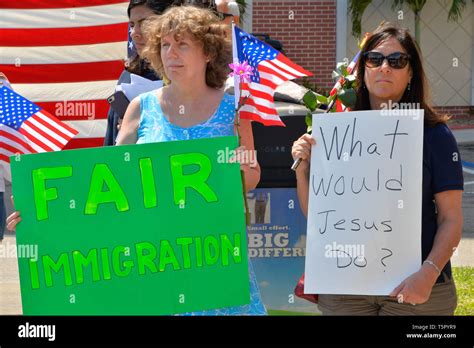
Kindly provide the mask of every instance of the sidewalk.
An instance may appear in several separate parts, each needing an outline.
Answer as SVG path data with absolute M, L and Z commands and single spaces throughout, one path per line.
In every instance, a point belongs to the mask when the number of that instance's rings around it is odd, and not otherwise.
M 450 127 L 450 128 L 454 135 L 456 139 L 458 144 L 470 144 L 470 143 L 474 144 L 474 126 L 472 127 L 466 128 L 462 127 L 458 127 L 452 126 L 454 127 Z
M 467 237 L 463 236 L 461 240 L 457 250 L 451 258 L 451 263 L 453 267 L 474 267 L 474 239 Z
M 1 257 L 0 260 L 1 263 L 0 268 L 0 315 L 22 315 L 22 310 L 20 289 L 19 276 L 17 257 Z M 4 248 L 11 248 L 16 246 L 16 239 L 14 234 L 9 233 L 4 236 L 5 237 L 3 241 L 0 245 Z

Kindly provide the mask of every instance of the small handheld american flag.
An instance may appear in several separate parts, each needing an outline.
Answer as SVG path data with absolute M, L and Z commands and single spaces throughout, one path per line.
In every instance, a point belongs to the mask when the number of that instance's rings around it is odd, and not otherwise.
M 245 103 L 240 110 L 240 117 L 243 119 L 249 119 L 260 122 L 265 125 L 272 125 L 285 126 L 279 116 L 274 104 L 274 94 L 277 87 L 284 82 L 298 77 L 311 76 L 312 74 L 290 60 L 280 52 L 237 27 L 233 26 L 234 30 L 233 45 L 234 61 L 247 62 L 253 69 L 253 74 L 251 75 L 249 83 L 241 82 L 242 98 L 248 97 Z M 235 93 L 237 99 L 239 92 L 235 87 Z
M 17 93 L 4 86 L 0 88 L 0 160 L 9 163 L 9 157 L 16 154 L 23 154 L 45 152 L 58 151 L 62 149 L 78 132 L 47 112 Z

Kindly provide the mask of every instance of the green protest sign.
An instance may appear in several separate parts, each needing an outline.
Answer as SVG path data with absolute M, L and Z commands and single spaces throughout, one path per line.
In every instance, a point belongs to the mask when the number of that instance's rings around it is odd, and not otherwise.
M 38 245 L 38 258 L 19 258 L 19 266 L 23 313 L 29 315 L 147 315 L 179 313 L 249 304 L 249 285 L 244 208 L 239 163 L 229 164 L 226 156 L 239 145 L 236 136 L 207 139 L 76 150 L 11 157 L 15 206 L 21 213 L 23 221 L 17 226 L 17 244 L 22 245 Z

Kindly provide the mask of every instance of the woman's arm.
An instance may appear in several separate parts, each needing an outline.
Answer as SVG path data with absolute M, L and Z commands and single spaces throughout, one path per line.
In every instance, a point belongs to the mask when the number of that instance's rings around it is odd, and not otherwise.
M 242 146 L 239 152 L 246 151 L 246 155 L 250 163 L 245 163 L 241 164 L 241 169 L 244 173 L 246 188 L 245 188 L 247 192 L 251 190 L 255 189 L 260 180 L 261 170 L 257 160 L 254 143 L 253 133 L 251 124 L 251 120 L 245 119 L 240 119 L 240 128 L 241 142 Z
M 442 270 L 451 257 L 461 238 L 463 218 L 462 215 L 462 190 L 449 190 L 434 195 L 438 213 L 438 228 L 431 251 L 426 259 L 435 264 L 439 270 Z M 424 263 L 419 271 L 415 273 L 403 281 L 390 295 L 393 296 L 403 295 L 403 301 L 416 304 L 420 304 L 425 302 L 429 299 L 433 285 L 435 284 L 439 274 L 435 267 L 428 263 Z
M 438 227 L 431 252 L 426 259 L 432 261 L 441 271 L 449 260 L 457 247 L 461 239 L 463 222 L 462 209 L 462 190 L 450 190 L 434 194 L 438 217 L 437 222 Z M 423 266 L 428 266 L 436 271 L 432 265 L 426 264 Z
M 302 168 L 298 167 L 296 171 L 297 187 L 297 195 L 301 209 L 306 219 L 308 214 L 309 194 L 309 166 Z
M 300 157 L 302 160 L 296 170 L 297 188 L 297 194 L 301 209 L 306 218 L 308 213 L 309 183 L 309 174 L 310 168 L 311 150 L 311 146 L 316 144 L 315 139 L 309 134 L 304 134 L 297 140 L 293 143 L 292 150 L 293 161 Z
M 140 119 L 140 101 L 139 97 L 135 97 L 129 105 L 127 109 L 121 126 L 120 131 L 117 136 L 116 145 L 136 144 L 138 137 L 138 130 Z

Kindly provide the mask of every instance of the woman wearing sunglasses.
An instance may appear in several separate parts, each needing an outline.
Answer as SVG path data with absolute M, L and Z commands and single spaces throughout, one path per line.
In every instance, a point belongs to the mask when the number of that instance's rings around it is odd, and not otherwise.
M 428 88 L 419 50 L 412 36 L 405 30 L 386 23 L 378 28 L 368 40 L 362 50 L 362 57 L 357 69 L 357 102 L 354 110 L 375 110 L 400 103 L 424 110 L 423 180 L 422 197 L 422 262 L 419 270 L 401 282 L 389 296 L 335 295 L 320 294 L 318 306 L 324 315 L 453 315 L 457 302 L 456 290 L 451 271 L 450 259 L 461 238 L 462 226 L 462 212 L 461 205 L 463 185 L 462 167 L 456 142 L 446 123 L 449 117 L 436 113 L 427 101 Z M 293 143 L 292 157 L 304 159 L 296 170 L 298 195 L 303 212 L 307 216 L 308 202 L 309 172 L 311 148 L 317 141 L 307 133 Z M 458 161 L 452 160 L 457 156 Z

